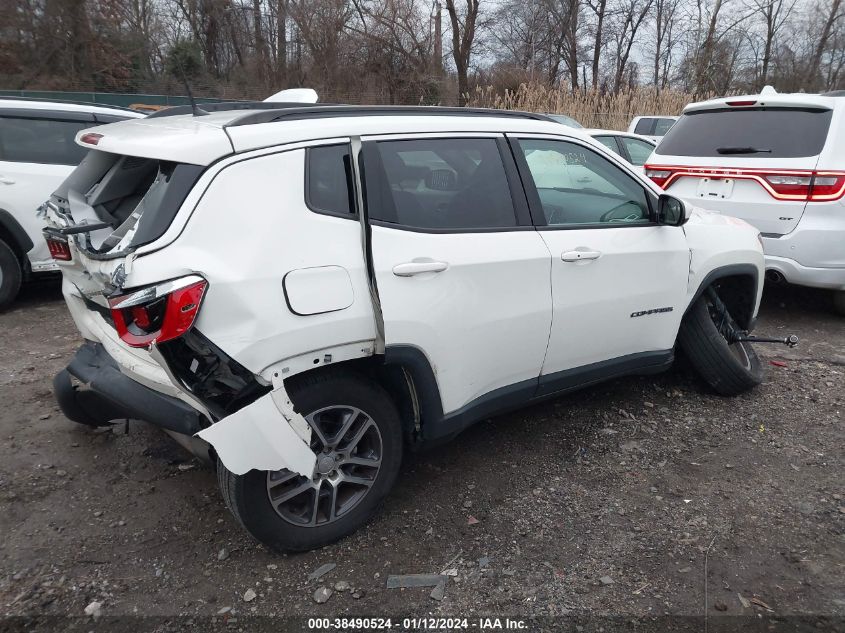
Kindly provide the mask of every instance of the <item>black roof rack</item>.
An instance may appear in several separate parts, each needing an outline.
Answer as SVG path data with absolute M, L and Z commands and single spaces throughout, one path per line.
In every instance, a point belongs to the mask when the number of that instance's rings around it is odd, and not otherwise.
M 286 120 L 295 120 L 315 118 L 373 116 L 422 115 L 459 116 L 483 116 L 523 118 L 544 121 L 555 122 L 544 114 L 506 110 L 477 108 L 429 106 L 373 106 L 313 104 L 305 107 L 301 104 L 285 104 L 283 109 L 272 108 L 246 114 L 224 125 L 224 127 L 234 127 Z
M 234 101 L 205 103 L 197 101 L 197 107 L 208 113 L 217 112 L 243 110 L 274 110 L 290 108 L 298 108 L 320 106 L 327 104 L 310 104 L 299 102 L 294 102 L 290 103 L 286 102 L 246 101 Z M 157 118 L 189 114 L 193 113 L 192 106 L 188 105 L 183 105 L 165 108 L 151 114 L 146 118 Z
M 133 109 L 114 105 L 95 102 L 68 100 L 42 98 L 7 95 L 0 95 L 0 100 L 4 101 L 8 100 L 30 102 L 52 103 L 59 104 L 71 105 L 90 106 L 102 108 L 133 112 L 137 113 L 139 111 Z

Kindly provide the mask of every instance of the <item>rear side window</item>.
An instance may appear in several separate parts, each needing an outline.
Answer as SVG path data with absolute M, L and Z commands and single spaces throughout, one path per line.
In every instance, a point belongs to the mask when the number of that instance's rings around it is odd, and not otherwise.
M 351 164 L 349 144 L 312 147 L 307 149 L 306 184 L 306 204 L 314 211 L 335 215 L 349 216 L 354 213 L 355 206 L 353 201 Z
M 65 165 L 77 165 L 85 155 L 87 150 L 76 144 L 74 140 L 78 131 L 93 126 L 93 122 L 2 117 L 0 121 L 0 161 Z
M 469 138 L 379 141 L 375 145 L 382 175 L 375 184 L 371 173 L 367 174 L 368 192 L 368 210 L 371 218 L 408 227 L 426 229 L 454 229 L 459 230 L 512 227 L 516 225 L 516 217 L 503 162 L 495 139 Z
M 832 115 L 831 110 L 786 108 L 745 108 L 741 109 L 722 109 L 693 112 L 683 115 L 662 140 L 656 152 L 663 155 L 711 157 L 738 156 L 753 158 L 788 158 L 817 156 L 824 147 Z
M 656 119 L 654 129 L 653 136 L 664 136 L 676 122 L 676 119 L 664 118 Z
M 651 135 L 653 130 L 654 126 L 655 119 L 651 118 L 641 118 L 638 122 L 635 128 L 634 132 L 638 134 L 645 135 Z

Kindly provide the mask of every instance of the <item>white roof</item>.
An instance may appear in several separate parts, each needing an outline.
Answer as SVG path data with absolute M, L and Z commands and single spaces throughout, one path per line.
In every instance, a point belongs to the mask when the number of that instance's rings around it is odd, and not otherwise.
M 75 112 L 118 115 L 137 118 L 146 116 L 145 113 L 137 112 L 130 109 L 93 104 L 68 103 L 60 101 L 42 100 L 18 99 L 6 99 L 0 99 L 0 109 L 22 109 L 45 110 L 69 112 Z
M 795 93 L 778 93 L 773 91 L 765 90 L 762 94 L 742 95 L 725 97 L 689 104 L 684 109 L 684 113 L 692 111 L 730 107 L 730 102 L 755 101 L 755 106 L 786 107 L 812 107 L 829 109 L 833 110 L 837 103 L 845 103 L 841 98 L 817 94 Z
M 536 133 L 587 138 L 581 131 L 552 122 L 511 116 L 497 116 L 494 110 L 489 116 L 469 115 L 383 114 L 358 116 L 350 115 L 306 118 L 224 127 L 233 121 L 256 111 L 242 110 L 228 110 L 197 117 L 188 114 L 129 120 L 87 129 L 77 135 L 77 143 L 86 147 L 92 146 L 79 141 L 82 136 L 93 133 L 102 134 L 96 145 L 97 149 L 108 152 L 204 165 L 232 153 L 310 140 L 393 134 L 437 132 L 462 133 Z

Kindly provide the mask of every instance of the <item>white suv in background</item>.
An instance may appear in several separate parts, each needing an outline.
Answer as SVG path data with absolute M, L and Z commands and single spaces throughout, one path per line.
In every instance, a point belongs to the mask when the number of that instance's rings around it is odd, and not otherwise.
M 46 198 L 71 172 L 87 152 L 75 143 L 75 136 L 81 129 L 145 115 L 128 109 L 88 104 L 0 97 L 0 310 L 14 300 L 22 281 L 30 275 L 58 269 L 41 234 L 45 220 L 36 216 L 36 211 Z
M 681 118 L 663 139 L 646 165 L 646 174 L 667 191 L 709 210 L 742 218 L 760 230 L 766 256 L 767 276 L 774 281 L 786 280 L 790 283 L 833 290 L 835 306 L 845 315 L 845 91 L 823 94 L 779 94 L 767 87 L 761 94 L 716 99 L 687 106 Z
M 678 343 L 707 382 L 722 395 L 743 392 L 762 381 L 762 367 L 745 333 L 753 327 L 762 290 L 763 257 L 756 229 L 739 220 L 693 211 L 585 135 L 540 115 L 455 108 L 240 104 L 203 105 L 202 117 L 183 107 L 82 132 L 76 139 L 91 151 L 48 202 L 46 238 L 61 257 L 65 301 L 86 343 L 54 381 L 55 394 L 67 418 L 94 426 L 129 417 L 155 423 L 216 464 L 222 497 L 247 530 L 264 543 L 279 550 L 302 550 L 326 544 L 358 528 L 374 513 L 396 479 L 404 450 L 448 438 L 490 415 L 622 375 L 668 369 Z

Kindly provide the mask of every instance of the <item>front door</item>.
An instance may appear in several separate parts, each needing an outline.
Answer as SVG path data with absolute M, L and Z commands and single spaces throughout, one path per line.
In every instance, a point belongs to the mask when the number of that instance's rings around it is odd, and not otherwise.
M 527 398 L 534 393 L 543 361 L 551 325 L 550 256 L 547 246 L 531 224 L 525 199 L 507 144 L 501 134 L 454 138 L 408 137 L 363 141 L 366 200 L 371 233 L 372 257 L 384 324 L 385 346 L 414 346 L 425 354 L 437 379 L 444 415 L 475 406 L 510 390 L 517 390 Z
M 660 364 L 670 357 L 684 309 L 689 271 L 689 253 L 683 228 L 657 225 L 652 219 L 657 197 L 624 168 L 581 143 L 547 138 L 522 138 L 514 142 L 518 162 L 526 174 L 529 202 L 539 232 L 552 254 L 553 325 L 542 373 L 540 394 L 631 370 L 640 365 Z

